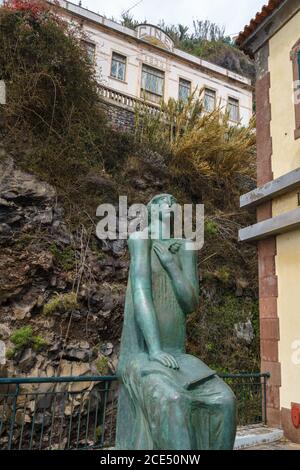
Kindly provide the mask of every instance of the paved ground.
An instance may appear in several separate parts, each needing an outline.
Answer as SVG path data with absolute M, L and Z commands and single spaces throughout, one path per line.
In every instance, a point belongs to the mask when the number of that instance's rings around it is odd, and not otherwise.
M 259 450 L 263 451 L 268 450 L 283 450 L 296 451 L 300 451 L 300 444 L 294 444 L 284 439 L 280 441 L 276 442 L 257 446 L 246 449 L 244 450 Z
M 251 425 L 239 427 L 237 431 L 237 436 L 235 444 L 235 449 L 239 450 L 240 449 L 254 447 L 262 446 L 266 446 L 267 444 L 279 441 L 284 437 L 282 429 L 273 428 L 260 424 L 257 425 Z

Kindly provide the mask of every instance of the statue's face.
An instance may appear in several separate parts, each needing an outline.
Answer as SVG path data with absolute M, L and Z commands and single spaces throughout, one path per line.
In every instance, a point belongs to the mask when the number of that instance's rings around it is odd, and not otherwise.
M 158 207 L 159 213 L 159 220 L 163 220 L 166 222 L 169 220 L 173 220 L 173 211 L 171 210 L 172 206 L 172 205 L 177 203 L 176 199 L 172 195 L 166 194 L 162 194 L 164 195 L 158 196 L 159 197 L 153 199 L 150 206 L 155 205 L 157 209 Z
M 176 199 L 171 195 L 166 194 L 159 197 L 155 203 L 156 204 L 160 207 L 161 210 L 171 208 L 172 204 L 176 204 Z

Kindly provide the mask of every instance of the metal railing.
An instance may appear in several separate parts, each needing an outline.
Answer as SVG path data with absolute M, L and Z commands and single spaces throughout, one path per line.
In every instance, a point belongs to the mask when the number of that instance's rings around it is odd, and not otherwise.
M 267 383 L 270 377 L 270 373 L 242 373 L 240 374 L 219 374 L 222 379 L 232 388 L 237 398 L 237 405 L 238 425 L 242 426 L 258 424 L 267 424 Z
M 78 377 L 0 378 L 0 449 L 17 450 L 31 449 L 48 450 L 89 449 L 97 449 L 114 447 L 115 441 L 116 418 L 118 391 L 118 382 L 115 376 L 105 377 L 83 376 Z M 220 375 L 231 387 L 237 396 L 238 408 L 238 425 L 244 425 L 266 423 L 266 391 L 269 374 L 224 374 Z
M 24 379 L 20 378 L 0 379 L 0 449 L 27 449 L 52 450 L 75 449 L 88 449 L 108 447 L 114 444 L 114 436 L 117 400 L 117 387 L 112 386 L 116 381 L 116 377 L 95 377 L 83 376 L 81 377 L 30 378 Z

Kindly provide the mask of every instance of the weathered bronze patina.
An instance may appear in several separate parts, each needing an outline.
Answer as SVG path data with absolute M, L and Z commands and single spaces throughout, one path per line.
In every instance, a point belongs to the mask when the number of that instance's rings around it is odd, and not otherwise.
M 129 248 L 131 257 L 130 274 L 126 298 L 125 314 L 118 373 L 121 383 L 118 412 L 117 433 L 117 449 L 168 450 L 210 450 L 233 449 L 236 431 L 236 410 L 234 394 L 228 386 L 206 365 L 199 359 L 187 354 L 185 349 L 186 329 L 186 316 L 196 310 L 199 298 L 198 273 L 196 252 L 186 250 L 187 241 L 171 238 L 163 239 L 163 224 L 167 222 L 165 217 L 159 216 L 159 240 L 144 239 L 138 231 L 130 237 Z M 158 195 L 149 204 L 149 215 L 153 204 L 158 204 L 161 212 L 166 205 L 170 207 L 175 201 L 171 195 Z

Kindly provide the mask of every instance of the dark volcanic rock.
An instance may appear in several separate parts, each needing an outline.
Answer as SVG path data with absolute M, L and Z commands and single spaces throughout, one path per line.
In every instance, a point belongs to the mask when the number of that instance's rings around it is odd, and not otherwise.
M 36 177 L 32 175 L 15 168 L 14 162 L 10 157 L 3 162 L 0 162 L 0 198 L 10 202 L 27 205 L 33 205 L 37 202 L 50 202 L 54 200 L 56 194 L 54 188 L 44 182 L 39 181 Z

